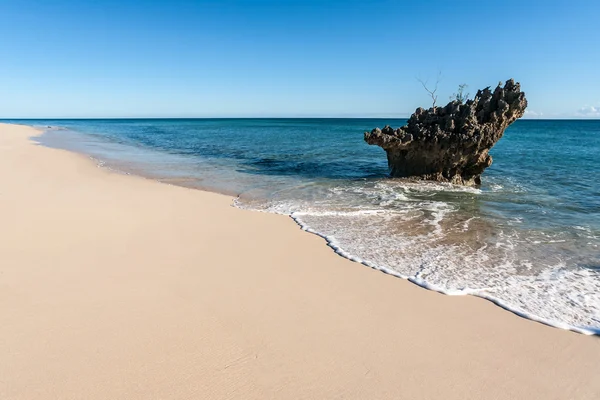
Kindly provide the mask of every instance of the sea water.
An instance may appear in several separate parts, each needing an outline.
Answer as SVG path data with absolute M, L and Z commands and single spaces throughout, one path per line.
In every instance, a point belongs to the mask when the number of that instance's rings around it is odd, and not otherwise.
M 471 188 L 438 183 L 416 182 L 389 178 L 385 152 L 363 142 L 363 131 L 384 125 L 401 126 L 406 120 L 381 119 L 150 119 L 146 120 L 75 120 L 13 121 L 47 128 L 46 134 L 39 139 L 42 144 L 86 153 L 112 169 L 145 175 L 161 181 L 234 195 L 236 207 L 289 215 L 305 229 L 323 236 L 340 255 L 409 280 L 424 287 L 452 295 L 474 295 L 486 298 L 515 313 L 547 324 L 588 334 L 600 334 L 600 135 L 600 120 L 521 120 L 511 125 L 491 152 L 495 163 L 484 172 L 481 187 Z

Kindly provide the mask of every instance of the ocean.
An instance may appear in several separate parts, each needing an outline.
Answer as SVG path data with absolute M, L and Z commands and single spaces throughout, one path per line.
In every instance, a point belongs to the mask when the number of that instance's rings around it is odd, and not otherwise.
M 43 145 L 67 149 L 89 155 L 101 166 L 125 173 L 138 174 L 172 184 L 225 193 L 235 197 L 234 206 L 245 209 L 289 215 L 304 229 L 326 238 L 330 246 L 342 256 L 449 295 L 472 295 L 483 297 L 516 314 L 557 327 L 589 334 L 600 334 L 600 138 L 600 120 L 521 120 L 511 125 L 491 152 L 495 163 L 483 174 L 481 187 L 475 188 L 389 178 L 385 151 L 363 142 L 363 131 L 389 124 L 397 128 L 407 120 L 391 119 L 120 119 L 116 120 L 6 120 L 46 128 L 46 133 L 37 140 Z

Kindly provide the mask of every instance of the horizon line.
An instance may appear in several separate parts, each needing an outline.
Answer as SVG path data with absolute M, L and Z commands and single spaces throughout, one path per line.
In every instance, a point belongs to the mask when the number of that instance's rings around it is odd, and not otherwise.
M 0 121 L 21 120 L 152 120 L 169 119 L 173 120 L 194 119 L 409 119 L 411 116 L 207 116 L 185 117 L 173 117 L 168 116 L 154 117 L 129 116 L 125 117 L 8 117 L 0 117 Z M 533 118 L 523 117 L 517 120 L 583 120 L 600 121 L 600 117 L 577 117 L 551 117 L 543 118 L 537 117 Z

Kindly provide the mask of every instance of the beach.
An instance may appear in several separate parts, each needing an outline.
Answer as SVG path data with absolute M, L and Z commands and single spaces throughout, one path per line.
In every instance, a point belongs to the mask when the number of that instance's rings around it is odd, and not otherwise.
M 31 127 L 0 124 L 0 339 L 0 399 L 329 399 L 333 398 L 356 399 L 597 399 L 600 392 L 600 342 L 598 338 L 554 328 L 520 317 L 485 300 L 470 296 L 445 296 L 338 256 L 319 236 L 302 231 L 292 219 L 282 215 L 254 212 L 231 207 L 233 197 L 164 184 L 145 178 L 111 172 L 82 155 L 36 145 L 30 138 L 41 133 Z

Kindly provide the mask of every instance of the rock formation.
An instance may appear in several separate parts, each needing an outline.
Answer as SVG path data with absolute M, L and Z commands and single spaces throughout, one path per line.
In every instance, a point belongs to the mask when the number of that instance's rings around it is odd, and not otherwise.
M 391 177 L 408 177 L 467 185 L 480 185 L 482 172 L 492 164 L 492 158 L 488 153 L 490 149 L 501 137 L 508 126 L 523 115 L 527 104 L 524 93 L 520 89 L 520 84 L 511 79 L 502 87 L 501 82 L 492 93 L 489 87 L 478 91 L 474 99 L 461 103 L 455 100 L 442 107 L 435 107 L 428 110 L 418 108 L 405 126 L 395 129 L 387 126 L 382 129 L 377 128 L 369 132 L 365 132 L 364 139 L 369 145 L 377 145 L 386 150 Z

